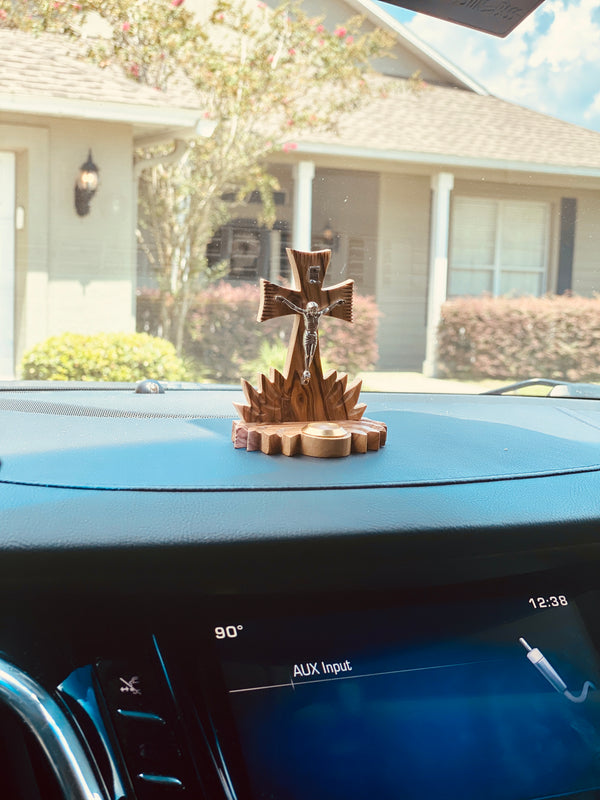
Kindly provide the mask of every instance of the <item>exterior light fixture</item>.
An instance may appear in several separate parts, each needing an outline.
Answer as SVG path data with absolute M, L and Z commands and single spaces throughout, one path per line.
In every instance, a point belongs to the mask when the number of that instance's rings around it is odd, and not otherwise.
M 76 211 L 79 216 L 86 216 L 90 210 L 90 202 L 97 190 L 99 181 L 99 171 L 92 159 L 92 154 L 90 149 L 87 160 L 81 165 L 78 177 L 75 184 L 75 207 Z

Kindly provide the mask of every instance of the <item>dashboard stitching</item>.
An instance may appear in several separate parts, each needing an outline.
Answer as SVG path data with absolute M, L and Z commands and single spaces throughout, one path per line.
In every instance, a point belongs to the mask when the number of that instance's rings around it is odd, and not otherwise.
M 494 475 L 472 478 L 424 481 L 409 481 L 371 484 L 367 487 L 363 484 L 341 484 L 334 486 L 313 486 L 241 487 L 154 487 L 132 487 L 80 486 L 64 484 L 40 483 L 20 481 L 0 480 L 0 485 L 8 485 L 65 490 L 81 491 L 151 493 L 190 494 L 251 493 L 334 491 L 348 491 L 380 489 L 392 489 L 481 484 L 509 481 L 594 473 L 600 471 L 600 464 L 584 467 L 576 467 L 571 469 L 539 471 L 524 474 Z

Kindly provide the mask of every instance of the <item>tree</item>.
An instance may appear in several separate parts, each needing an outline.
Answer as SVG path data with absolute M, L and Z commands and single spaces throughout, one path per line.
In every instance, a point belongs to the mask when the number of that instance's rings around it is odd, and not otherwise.
M 221 275 L 219 269 L 210 269 L 205 250 L 217 228 L 230 219 L 231 210 L 257 189 L 263 200 L 263 221 L 274 222 L 272 195 L 277 183 L 266 168 L 268 156 L 278 149 L 295 149 L 294 138 L 308 130 L 335 127 L 343 114 L 356 108 L 376 90 L 368 77 L 370 60 L 387 50 L 391 41 L 382 31 L 362 32 L 362 19 L 357 17 L 328 31 L 322 19 L 309 17 L 291 0 L 273 10 L 261 1 L 217 0 L 209 20 L 202 22 L 184 7 L 184 0 L 0 0 L 0 24 L 36 31 L 59 32 L 80 40 L 86 56 L 103 67 L 118 64 L 130 78 L 176 96 L 184 89 L 215 127 L 211 137 L 189 140 L 183 159 L 174 164 L 157 164 L 142 173 L 139 196 L 141 209 L 138 235 L 141 245 L 155 261 L 162 300 L 163 331 L 181 353 L 185 321 L 193 293 L 198 286 Z M 85 20 L 101 17 L 109 35 L 82 40 Z M 154 149 L 138 155 L 153 160 L 167 152 Z

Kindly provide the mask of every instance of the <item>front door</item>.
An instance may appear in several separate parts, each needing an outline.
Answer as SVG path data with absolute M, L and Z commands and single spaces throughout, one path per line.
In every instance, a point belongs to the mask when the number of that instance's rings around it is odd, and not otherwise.
M 0 379 L 12 378 L 14 374 L 14 316 L 15 294 L 15 157 L 13 153 L 5 152 L 0 152 Z

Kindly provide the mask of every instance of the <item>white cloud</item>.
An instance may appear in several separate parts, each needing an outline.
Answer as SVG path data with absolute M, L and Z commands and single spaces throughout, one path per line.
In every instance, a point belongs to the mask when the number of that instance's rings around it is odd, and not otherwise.
M 417 15 L 406 25 L 409 29 L 456 65 L 462 68 L 474 77 L 479 79 L 487 58 L 486 50 L 481 45 L 479 41 L 481 34 L 425 15 Z
M 581 0 L 577 3 L 568 3 L 561 0 L 549 0 L 548 7 L 543 10 L 553 13 L 553 20 L 548 30 L 540 36 L 531 55 L 530 62 L 532 67 L 548 64 L 553 70 L 572 69 L 577 65 L 594 61 L 597 57 L 600 46 L 600 27 L 593 22 L 593 14 L 598 8 L 596 0 Z
M 600 119 L 600 90 L 594 97 L 584 113 L 584 118 L 589 121 L 592 121 L 597 118 Z
M 500 39 L 422 15 L 416 15 L 406 25 L 416 34 L 497 96 L 579 124 L 600 128 L 600 102 L 596 94 L 600 88 L 600 14 L 597 0 L 547 0 L 505 39 Z

